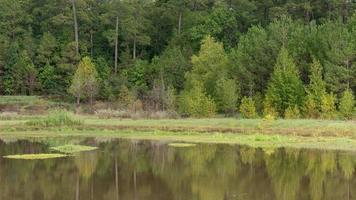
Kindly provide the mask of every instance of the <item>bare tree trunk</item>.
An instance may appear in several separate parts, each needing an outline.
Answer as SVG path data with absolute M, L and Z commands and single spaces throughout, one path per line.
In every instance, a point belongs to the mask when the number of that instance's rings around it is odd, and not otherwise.
M 78 56 L 79 54 L 79 41 L 78 28 L 77 15 L 76 10 L 76 6 L 75 1 L 77 0 L 72 0 L 72 8 L 73 12 L 74 26 L 75 36 L 76 48 L 76 52 Z
M 117 15 L 116 20 L 116 26 L 115 41 L 115 74 L 117 74 L 118 68 L 118 36 L 119 28 L 118 30 L 119 22 L 119 18 Z
M 76 103 L 77 101 L 77 106 L 81 105 L 80 104 L 80 96 L 77 96 L 77 100 Z
M 161 89 L 160 93 L 162 105 L 161 108 L 163 112 L 165 109 L 165 92 L 166 92 L 164 79 L 163 70 L 162 68 L 160 71 L 161 85 Z
M 137 59 L 136 58 L 136 34 L 135 34 L 133 42 L 133 60 Z
M 94 50 L 93 47 L 94 47 L 93 42 L 93 30 L 90 30 L 90 36 L 91 50 L 91 57 L 93 57 Z
M 182 1 L 184 0 L 180 0 L 179 16 L 178 27 L 178 35 L 182 34 L 181 33 L 182 25 L 183 9 L 183 5 Z

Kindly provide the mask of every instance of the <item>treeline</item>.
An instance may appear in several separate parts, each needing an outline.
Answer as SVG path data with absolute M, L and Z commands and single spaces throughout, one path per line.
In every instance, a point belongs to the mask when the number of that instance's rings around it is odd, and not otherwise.
M 93 103 L 94 99 L 119 103 L 127 109 L 177 112 L 185 116 L 202 117 L 222 113 L 229 115 L 239 112 L 245 117 L 255 117 L 259 115 L 293 118 L 301 117 L 324 118 L 335 118 L 338 110 L 343 118 L 351 118 L 354 110 L 354 94 L 356 90 L 356 2 L 340 0 L 330 1 L 316 0 L 312 1 L 202 0 L 160 0 L 156 1 L 144 0 L 24 0 L 18 1 L 0 0 L 0 95 L 43 95 L 64 97 L 71 93 L 79 103 L 84 100 Z

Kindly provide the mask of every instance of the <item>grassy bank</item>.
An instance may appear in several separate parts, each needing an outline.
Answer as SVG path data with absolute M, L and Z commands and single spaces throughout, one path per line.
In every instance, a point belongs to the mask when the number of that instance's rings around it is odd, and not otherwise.
M 76 119 L 83 121 L 83 125 L 75 126 L 70 126 L 74 129 L 85 129 L 90 130 L 94 129 L 99 130 L 125 130 L 148 131 L 156 131 L 154 130 L 181 132 L 187 131 L 190 132 L 199 132 L 203 133 L 208 132 L 235 133 L 252 134 L 276 134 L 287 135 L 310 136 L 346 136 L 351 137 L 356 136 L 356 121 L 312 120 L 305 120 L 301 119 L 297 120 L 274 120 L 270 121 L 261 119 L 247 119 L 225 118 L 199 119 L 164 119 L 160 120 L 144 119 L 133 120 L 131 119 L 100 119 L 94 116 L 76 116 Z M 24 131 L 38 129 L 45 129 L 49 127 L 29 126 L 25 124 L 32 120 L 30 119 L 22 119 L 6 120 L 0 121 L 0 130 L 6 131 L 17 130 Z M 44 119 L 48 118 L 48 116 L 33 116 L 33 118 Z
M 92 137 L 105 139 L 116 138 L 146 140 L 158 140 L 170 142 L 208 143 L 235 144 L 245 145 L 253 147 L 258 147 L 270 149 L 281 147 L 316 149 L 335 150 L 356 151 L 356 139 L 349 137 L 330 137 L 324 136 L 312 137 L 308 137 L 288 135 L 274 135 L 252 134 L 217 133 L 180 132 L 160 131 L 143 131 L 121 130 L 114 131 L 112 130 L 88 130 L 84 131 L 78 130 L 71 130 L 63 128 L 64 129 L 20 132 L 15 131 L 13 132 L 0 132 L 0 139 L 21 139 L 43 137 Z
M 65 137 L 72 136 L 122 138 L 178 141 L 191 142 L 239 144 L 266 148 L 285 147 L 348 150 L 356 151 L 356 123 L 352 121 L 301 120 L 276 120 L 221 118 L 209 119 L 171 119 L 157 120 L 141 119 L 137 120 L 127 119 L 101 119 L 94 116 L 81 116 L 58 112 L 59 114 L 51 114 L 47 116 L 32 116 L 28 118 L 19 118 L 4 120 L 0 120 L 0 136 L 20 138 L 25 137 Z M 78 121 L 82 123 L 71 123 Z

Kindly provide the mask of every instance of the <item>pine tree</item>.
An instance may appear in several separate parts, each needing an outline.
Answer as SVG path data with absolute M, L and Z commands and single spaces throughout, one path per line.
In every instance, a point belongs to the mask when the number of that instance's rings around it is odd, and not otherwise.
M 282 47 L 277 60 L 274 71 L 270 80 L 268 86 L 266 97 L 269 101 L 271 107 L 272 105 L 280 115 L 283 115 L 285 111 L 288 107 L 292 107 L 296 106 L 300 107 L 303 103 L 304 94 L 304 90 L 302 82 L 299 77 L 298 71 L 292 59 L 289 55 L 287 49 Z
M 250 97 L 245 97 L 241 100 L 241 104 L 239 109 L 241 114 L 243 118 L 255 118 L 257 116 L 255 104 L 254 100 Z
M 346 119 L 351 119 L 353 116 L 355 109 L 355 99 L 353 94 L 351 90 L 349 89 L 348 89 L 344 91 L 340 100 L 339 109 L 339 111 L 342 117 Z

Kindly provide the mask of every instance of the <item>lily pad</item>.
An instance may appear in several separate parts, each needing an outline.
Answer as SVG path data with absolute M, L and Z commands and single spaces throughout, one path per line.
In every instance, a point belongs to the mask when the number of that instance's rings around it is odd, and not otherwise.
M 190 143 L 172 143 L 168 144 L 168 146 L 173 147 L 181 148 L 188 147 L 192 147 L 196 146 L 196 144 Z
M 3 156 L 4 158 L 13 159 L 30 160 L 38 160 L 49 159 L 58 158 L 67 157 L 67 155 L 63 154 L 21 154 L 23 155 L 20 154 L 16 155 L 11 155 Z
M 88 146 L 80 145 L 62 145 L 64 146 L 51 147 L 51 150 L 54 150 L 63 153 L 69 154 L 81 152 L 86 151 L 92 151 L 97 149 L 97 147 Z

